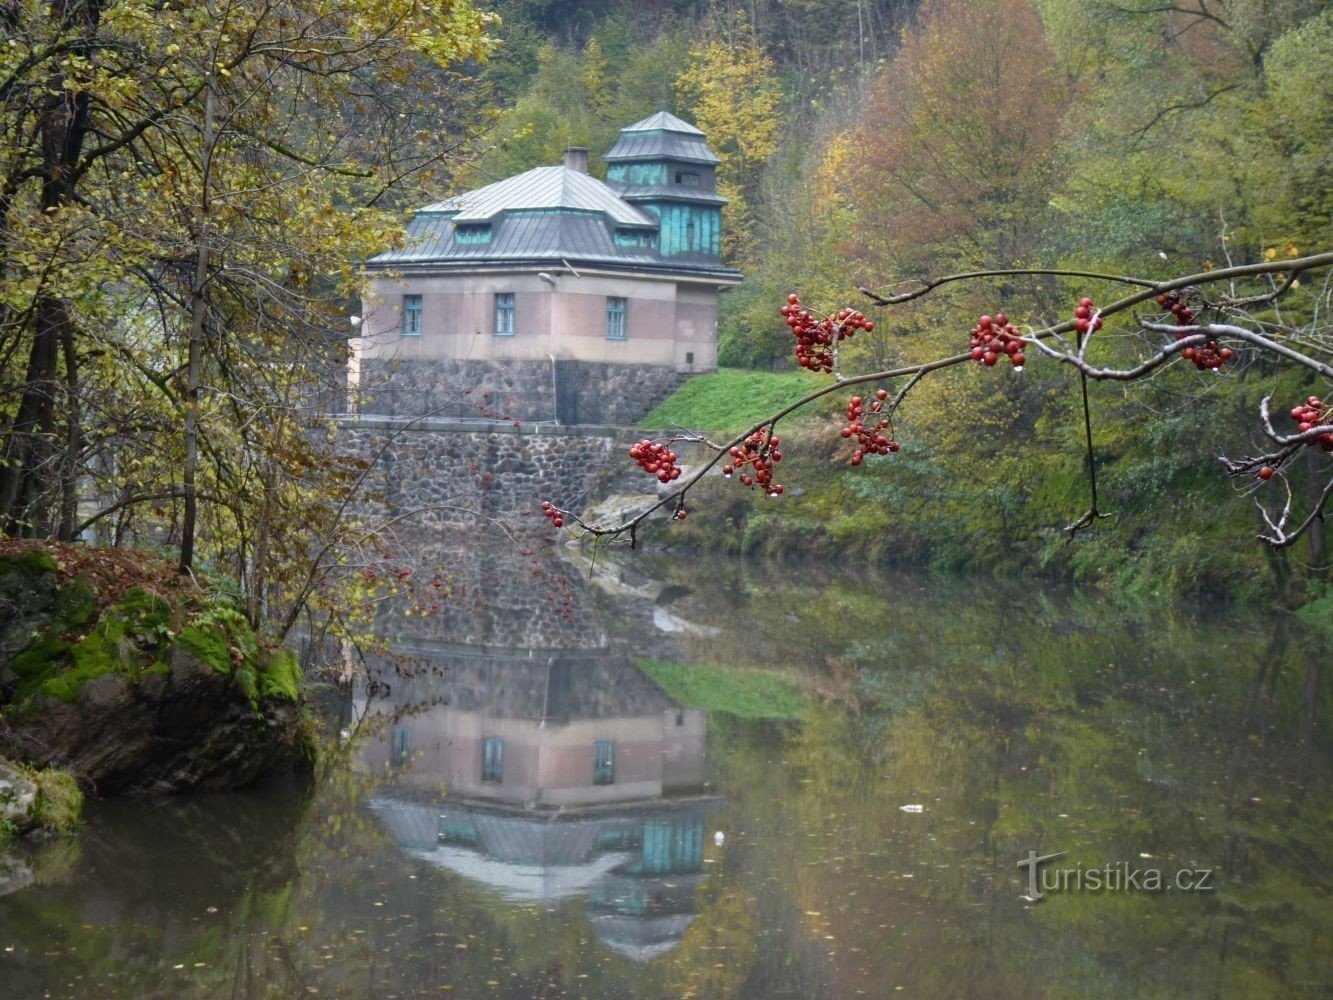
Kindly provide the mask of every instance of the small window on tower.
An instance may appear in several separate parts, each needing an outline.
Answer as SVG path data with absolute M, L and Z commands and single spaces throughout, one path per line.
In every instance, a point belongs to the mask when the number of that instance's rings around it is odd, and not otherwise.
M 675 181 L 677 185 L 696 188 L 700 186 L 700 174 L 696 172 L 680 171 L 675 172 Z

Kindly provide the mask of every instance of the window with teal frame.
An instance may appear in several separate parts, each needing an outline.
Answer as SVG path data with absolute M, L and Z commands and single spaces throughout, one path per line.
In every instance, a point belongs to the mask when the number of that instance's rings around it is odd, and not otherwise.
M 421 336 L 423 304 L 421 295 L 404 295 L 402 302 L 402 336 Z
M 610 740 L 596 740 L 595 748 L 594 785 L 605 785 L 614 783 L 614 742 Z
M 454 238 L 456 244 L 488 244 L 491 240 L 491 224 L 460 224 L 455 226 Z
M 513 336 L 515 332 L 515 299 L 513 293 L 497 293 L 495 297 L 495 336 Z
M 498 738 L 485 738 L 483 742 L 482 769 L 482 781 L 487 782 L 501 782 L 503 773 L 503 740 Z
M 626 299 L 621 297 L 607 297 L 607 340 L 626 340 Z

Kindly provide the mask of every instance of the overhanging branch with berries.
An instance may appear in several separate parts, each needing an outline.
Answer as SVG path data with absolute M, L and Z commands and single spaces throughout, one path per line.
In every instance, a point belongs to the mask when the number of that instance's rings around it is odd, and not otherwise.
M 716 443 L 692 431 L 638 441 L 628 455 L 667 492 L 632 518 L 610 525 L 587 522 L 581 515 L 543 499 L 542 511 L 556 529 L 569 525 L 600 541 L 625 537 L 634 546 L 639 525 L 661 509 L 684 520 L 690 490 L 719 466 L 722 476 L 777 498 L 786 490 L 775 478 L 782 455 L 776 430 L 780 421 L 828 395 L 861 386 L 907 379 L 895 393 L 882 386 L 864 395 L 849 395 L 841 437 L 856 441 L 849 464 L 859 466 L 867 455 L 890 455 L 899 451 L 892 420 L 912 389 L 931 373 L 970 362 L 989 368 L 1006 359 L 1013 370 L 1021 373 L 1031 351 L 1077 369 L 1082 384 L 1091 504 L 1089 510 L 1064 529 L 1070 537 L 1106 514 L 1098 509 L 1087 380 L 1133 381 L 1144 378 L 1180 357 L 1200 369 L 1223 373 L 1240 344 L 1301 366 L 1333 381 L 1329 339 L 1316 337 L 1311 344 L 1301 343 L 1293 331 L 1254 322 L 1264 333 L 1241 325 L 1256 306 L 1274 305 L 1307 274 L 1333 265 L 1333 251 L 1296 258 L 1212 269 L 1163 281 L 1090 271 L 1038 268 L 980 270 L 917 281 L 912 289 L 887 295 L 863 287 L 859 290 L 876 305 L 888 308 L 918 299 L 948 284 L 1020 276 L 1096 279 L 1138 289 L 1102 307 L 1083 296 L 1069 320 L 1021 330 L 1003 313 L 981 316 L 971 330 L 968 350 L 925 362 L 852 375 L 843 373 L 838 348 L 856 334 L 873 332 L 875 323 L 851 307 L 828 314 L 809 308 L 793 293 L 778 311 L 794 337 L 794 355 L 798 366 L 833 377 L 830 383 L 773 412 L 727 442 Z M 1289 410 L 1298 432 L 1281 435 L 1272 424 L 1269 397 L 1262 402 L 1260 416 L 1264 432 L 1278 447 L 1263 455 L 1221 461 L 1229 475 L 1251 477 L 1260 485 L 1282 474 L 1284 465 L 1305 446 L 1333 452 L 1333 415 L 1320 397 L 1311 396 Z M 1150 315 L 1133 314 L 1136 329 L 1147 338 L 1170 337 L 1165 343 L 1144 340 L 1151 352 L 1132 367 L 1113 368 L 1091 362 L 1089 352 L 1106 320 L 1146 304 L 1157 309 Z M 1274 515 L 1256 498 L 1267 529 L 1257 538 L 1277 548 L 1289 546 L 1322 517 L 1333 490 L 1332 477 L 1303 521 L 1292 527 L 1290 489 L 1282 510 Z M 685 474 L 674 447 L 688 441 L 711 452 L 692 473 Z M 1258 293 L 1237 295 L 1238 282 L 1266 278 L 1269 287 Z

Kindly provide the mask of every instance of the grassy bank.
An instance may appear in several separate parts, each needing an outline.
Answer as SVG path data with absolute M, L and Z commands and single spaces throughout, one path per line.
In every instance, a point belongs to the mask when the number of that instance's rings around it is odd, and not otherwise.
M 702 375 L 693 378 L 661 405 L 649 413 L 640 424 L 646 428 L 684 427 L 706 433 L 739 433 L 751 426 L 756 417 L 787 405 L 823 384 L 823 380 L 806 371 L 772 372 L 722 368 L 718 373 Z

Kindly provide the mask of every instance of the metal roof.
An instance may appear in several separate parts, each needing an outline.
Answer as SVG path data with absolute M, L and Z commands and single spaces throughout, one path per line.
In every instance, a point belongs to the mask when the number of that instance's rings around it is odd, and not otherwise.
M 704 136 L 703 131 L 664 110 L 655 113 L 644 119 L 622 129 L 621 133 L 661 130 L 681 133 L 687 135 Z
M 615 188 L 621 198 L 627 201 L 643 201 L 660 202 L 665 198 L 672 201 L 714 205 L 721 207 L 728 204 L 728 199 L 716 193 L 676 185 L 666 186 L 622 186 L 616 185 Z
M 602 158 L 606 163 L 645 159 L 668 159 L 685 162 L 719 165 L 720 161 L 707 145 L 704 132 L 666 111 L 660 111 L 621 130 L 618 139 Z
M 448 261 L 452 263 L 490 263 L 569 258 L 648 266 L 664 263 L 662 257 L 651 247 L 620 247 L 614 242 L 613 228 L 602 214 L 569 214 L 559 211 L 519 211 L 515 213 L 503 212 L 491 224 L 491 240 L 484 243 L 458 243 L 455 220 L 439 213 L 419 212 L 409 223 L 405 247 L 377 255 L 371 263 L 389 265 Z
M 669 200 L 721 205 L 726 201 L 715 193 L 674 186 L 668 189 L 636 187 L 617 190 L 585 173 L 562 165 L 537 168 L 421 208 L 410 220 L 405 246 L 379 254 L 367 262 L 369 267 L 439 266 L 464 267 L 547 265 L 567 261 L 625 269 L 705 276 L 726 283 L 739 282 L 741 275 L 711 255 L 697 254 L 664 258 L 655 247 L 618 245 L 615 230 L 659 231 L 658 219 L 631 202 Z M 707 146 L 703 132 L 663 110 L 626 128 L 604 160 L 663 159 L 716 165 L 720 162 Z M 466 227 L 460 242 L 458 227 Z
M 561 165 L 535 168 L 523 173 L 426 207 L 421 212 L 453 213 L 456 222 L 488 222 L 501 212 L 528 209 L 560 209 L 605 213 L 616 223 L 628 225 L 656 226 L 656 220 L 622 201 L 607 185 L 589 175 Z
M 717 165 L 721 162 L 708 146 L 702 135 L 690 136 L 662 131 L 647 133 L 631 133 L 623 131 L 612 147 L 602 158 L 607 163 L 637 160 L 657 160 L 666 159 L 683 162 Z
M 367 262 L 370 267 L 448 266 L 453 267 L 553 265 L 566 261 L 624 269 L 703 275 L 729 283 L 741 280 L 740 273 L 708 255 L 664 258 L 654 246 L 620 246 L 614 241 L 617 227 L 657 232 L 658 224 L 652 217 L 619 198 L 596 181 L 618 203 L 614 214 L 585 207 L 500 207 L 489 218 L 490 238 L 488 242 L 458 242 L 457 226 L 466 218 L 449 206 L 469 198 L 469 194 L 422 209 L 409 222 L 405 246 L 379 254 Z

